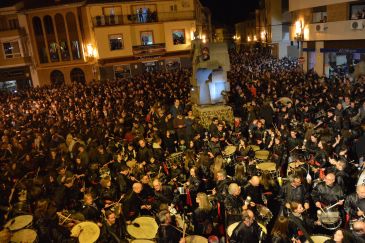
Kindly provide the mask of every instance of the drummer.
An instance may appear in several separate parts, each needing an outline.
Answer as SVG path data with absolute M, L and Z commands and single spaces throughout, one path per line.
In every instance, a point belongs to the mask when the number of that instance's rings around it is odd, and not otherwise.
M 343 205 L 343 202 L 344 194 L 341 187 L 335 182 L 335 175 L 332 173 L 328 173 L 325 177 L 323 182 L 318 183 L 314 188 L 312 191 L 311 195 L 316 207 L 318 208 L 322 208 L 328 206 L 330 206 L 336 203 L 340 204 L 338 205 Z
M 260 178 L 257 176 L 253 176 L 248 182 L 248 184 L 244 187 L 243 192 L 243 198 L 251 197 L 251 202 L 255 204 L 254 205 L 258 204 L 261 205 L 267 205 L 267 200 L 263 192 L 263 189 L 261 185 L 260 184 Z
M 250 210 L 244 210 L 241 216 L 242 218 L 240 222 L 235 229 L 234 229 L 229 241 L 231 243 L 260 242 L 262 235 L 259 227 L 255 220 L 255 218 L 254 213 Z
M 163 185 L 161 181 L 158 179 L 154 179 L 153 182 L 154 193 L 153 198 L 153 208 L 157 210 L 159 210 L 160 205 L 162 204 L 166 204 L 171 205 L 169 204 L 175 205 L 178 203 L 179 199 L 179 195 L 175 193 L 171 187 L 172 186 L 167 185 Z
M 100 236 L 98 240 L 98 242 L 105 243 L 110 243 L 129 242 L 126 238 L 126 226 L 124 220 L 121 219 L 123 218 L 117 218 L 114 212 L 113 212 L 109 210 L 103 213 L 105 218 L 104 218 L 101 229 Z
M 346 197 L 344 207 L 347 214 L 347 220 L 352 220 L 362 218 L 365 216 L 365 185 L 358 185 L 356 189 L 356 192 L 351 194 Z
M 157 242 L 160 243 L 172 243 L 179 242 L 183 236 L 182 230 L 172 225 L 172 222 L 170 212 L 167 210 L 162 210 L 158 215 L 158 220 L 160 224 L 160 226 L 158 229 L 158 237 Z

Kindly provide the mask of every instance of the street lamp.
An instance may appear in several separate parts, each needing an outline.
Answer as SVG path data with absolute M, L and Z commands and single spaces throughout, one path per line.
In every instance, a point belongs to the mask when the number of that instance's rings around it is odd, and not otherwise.
M 297 40 L 298 46 L 298 50 L 300 47 L 300 42 L 303 41 L 303 24 L 301 20 L 297 20 L 295 23 L 295 39 Z

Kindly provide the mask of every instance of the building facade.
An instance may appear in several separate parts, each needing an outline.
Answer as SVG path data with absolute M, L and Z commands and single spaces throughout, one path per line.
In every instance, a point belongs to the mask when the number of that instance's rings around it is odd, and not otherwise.
M 291 44 L 289 37 L 289 27 L 291 19 L 288 9 L 288 0 L 263 0 L 260 3 L 260 7 L 250 14 L 248 20 L 235 24 L 236 32 L 235 39 L 236 43 L 248 45 L 260 44 L 264 46 L 270 47 L 273 55 L 279 58 L 287 57 Z
M 19 10 L 23 8 L 23 3 L 8 3 L 10 4 L 4 5 L 0 8 L 0 84 L 0 89 L 16 90 L 17 87 L 21 88 L 25 87 L 29 87 L 33 85 L 32 80 L 32 76 L 37 75 L 32 65 L 31 50 L 29 35 L 26 18 L 24 14 L 20 14 Z
M 304 70 L 314 69 L 320 75 L 330 76 L 334 70 L 341 70 L 345 72 L 351 72 L 352 66 L 361 60 L 365 60 L 365 1 L 335 0 L 289 0 L 289 9 L 292 14 L 292 22 L 290 34 L 290 39 L 302 46 L 301 58 Z
M 211 36 L 210 17 L 210 12 L 200 4 L 199 0 L 160 0 L 158 1 L 128 1 L 105 3 L 89 3 L 83 10 L 83 20 L 90 27 L 84 32 L 88 32 L 92 38 L 91 43 L 97 50 L 98 67 L 101 79 L 113 79 L 141 73 L 145 71 L 171 69 L 171 70 L 182 67 L 191 67 L 191 42 L 194 38 L 194 33 L 197 31 L 202 39 L 206 41 L 210 40 Z
M 201 5 L 200 0 L 160 0 L 136 1 L 68 0 L 39 1 L 35 0 L 13 1 L 18 2 L 8 6 L 0 5 L 0 36 L 1 46 L 0 65 L 1 87 L 17 84 L 15 87 L 69 84 L 73 82 L 85 83 L 94 80 L 105 80 L 119 78 L 154 70 L 173 69 L 191 66 L 191 43 L 196 32 L 204 41 L 212 41 L 210 11 Z

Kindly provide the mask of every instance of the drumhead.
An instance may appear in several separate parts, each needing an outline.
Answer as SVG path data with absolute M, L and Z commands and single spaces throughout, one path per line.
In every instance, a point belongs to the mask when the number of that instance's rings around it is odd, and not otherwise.
M 231 237 L 234 230 L 238 225 L 240 222 L 236 222 L 228 226 L 227 230 L 227 234 L 230 238 Z
M 208 243 L 208 239 L 205 238 L 201 236 L 197 235 L 189 235 L 191 236 L 187 236 L 186 239 L 186 243 Z
M 311 238 L 312 239 L 314 243 L 324 243 L 326 241 L 332 239 L 328 236 L 324 235 L 312 235 Z M 305 242 L 308 243 L 308 241 Z
M 22 216 L 18 216 L 12 219 L 5 224 L 4 228 L 7 228 L 12 231 L 15 231 L 23 228 L 26 227 L 31 224 L 33 220 L 33 216 L 31 215 L 20 215 Z
M 150 217 L 143 216 L 137 218 L 133 221 L 131 225 L 127 225 L 127 231 L 130 235 L 136 239 L 151 239 L 155 238 L 156 235 L 158 230 L 158 226 L 154 218 Z
M 11 238 L 11 242 L 17 243 L 28 242 L 26 243 L 31 243 L 36 242 L 37 238 L 37 234 L 36 231 L 29 229 L 23 229 L 14 233 L 12 237 Z
M 257 164 L 256 167 L 257 169 L 265 171 L 275 171 L 276 169 L 276 164 L 272 162 L 262 162 L 264 163 Z
M 87 222 L 82 222 L 74 226 L 71 231 L 71 235 L 75 236 L 79 236 L 78 237 L 80 243 L 85 243 L 96 242 L 100 235 L 100 229 L 96 223 L 90 222 L 85 221 Z

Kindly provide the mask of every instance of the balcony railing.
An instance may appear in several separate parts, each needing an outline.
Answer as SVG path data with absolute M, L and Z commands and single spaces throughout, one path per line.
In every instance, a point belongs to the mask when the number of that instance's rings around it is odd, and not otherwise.
M 194 11 L 180 11 L 175 12 L 154 12 L 138 14 L 120 15 L 102 15 L 93 17 L 93 23 L 94 27 L 107 26 L 119 25 L 132 24 L 140 24 L 147 23 L 162 22 L 169 21 L 186 20 L 190 20 L 194 19 L 195 15 Z
M 165 43 L 157 43 L 159 44 L 142 45 L 134 46 L 132 47 L 133 55 L 136 56 L 156 56 L 164 54 L 166 51 L 166 47 Z

